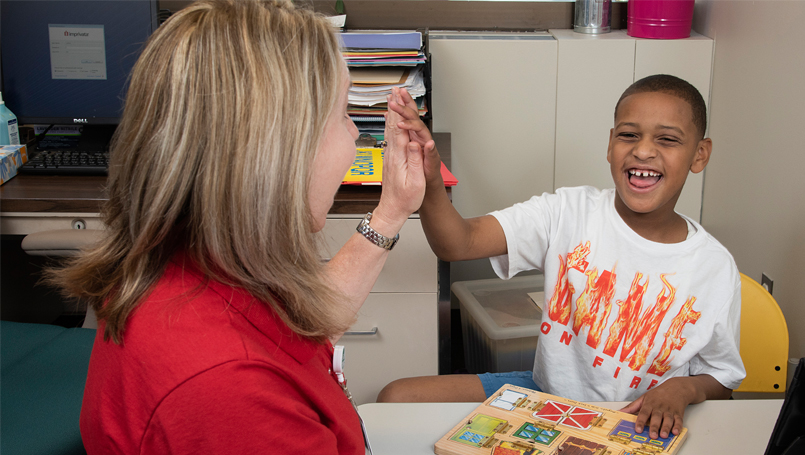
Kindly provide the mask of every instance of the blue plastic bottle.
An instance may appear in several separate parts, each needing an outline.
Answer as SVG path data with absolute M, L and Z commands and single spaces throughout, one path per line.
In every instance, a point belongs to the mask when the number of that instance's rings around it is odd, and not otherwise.
M 0 145 L 20 145 L 17 118 L 6 106 L 2 98 L 2 92 L 0 92 Z

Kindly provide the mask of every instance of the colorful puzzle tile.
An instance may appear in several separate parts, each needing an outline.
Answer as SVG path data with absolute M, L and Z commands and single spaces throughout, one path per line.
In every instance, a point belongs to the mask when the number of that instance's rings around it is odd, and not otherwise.
M 472 418 L 470 423 L 461 428 L 454 436 L 449 439 L 464 444 L 478 447 L 483 443 L 485 439 L 495 434 L 495 430 L 502 424 L 508 423 L 504 420 L 488 416 L 482 414 L 478 414 Z
M 533 413 L 533 416 L 559 424 L 582 430 L 590 430 L 593 420 L 600 416 L 601 413 L 580 407 L 554 401 L 550 400 L 546 400 L 545 406 L 537 412 Z
M 522 455 L 523 452 L 519 450 L 504 447 L 500 446 L 498 446 L 493 449 L 492 454 L 493 455 Z
M 522 393 L 509 390 L 507 390 L 498 397 L 490 403 L 490 405 L 507 411 L 511 411 L 515 409 L 517 401 L 527 398 L 527 395 Z
M 466 430 L 458 436 L 457 440 L 462 441 L 469 442 L 470 444 L 479 445 L 486 435 L 479 434 L 474 432 L 470 430 Z
M 645 426 L 643 432 L 638 434 L 635 430 L 634 422 L 624 420 L 620 420 L 618 423 L 609 434 L 611 436 L 617 436 L 629 439 L 640 444 L 646 444 L 665 450 L 669 447 L 676 436 L 670 435 L 668 436 L 670 437 L 653 439 L 649 437 L 649 430 L 648 426 Z
M 558 448 L 557 453 L 564 455 L 601 455 L 605 453 L 607 449 L 607 446 L 580 438 L 569 436 Z
M 538 427 L 532 423 L 526 422 L 518 430 L 513 433 L 513 436 L 525 439 L 530 439 L 535 441 L 540 444 L 549 445 L 562 433 L 558 430 L 549 430 Z
M 526 448 L 520 447 L 510 442 L 504 441 L 492 450 L 492 455 L 538 455 L 544 453 L 540 450 L 535 448 Z

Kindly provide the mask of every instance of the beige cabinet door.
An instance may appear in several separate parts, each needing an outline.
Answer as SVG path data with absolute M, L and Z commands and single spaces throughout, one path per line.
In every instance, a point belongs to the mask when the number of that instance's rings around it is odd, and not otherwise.
M 589 185 L 601 189 L 614 187 L 606 155 L 610 130 L 614 123 L 614 107 L 621 94 L 634 80 L 634 39 L 627 36 L 623 29 L 600 35 L 588 35 L 566 30 L 551 30 L 558 42 L 556 148 L 555 188 Z
M 345 334 L 336 344 L 345 346 L 345 372 L 349 389 L 358 405 L 375 402 L 377 395 L 384 386 L 395 379 L 406 377 L 438 374 L 437 317 L 437 297 L 435 293 L 372 293 L 362 308 L 357 321 L 350 330 L 356 334 Z
M 686 80 L 698 89 L 709 109 L 711 73 L 713 54 L 713 40 L 693 32 L 690 38 L 678 40 L 663 40 L 635 39 L 635 80 L 654 74 L 671 74 Z M 688 216 L 696 221 L 700 221 L 703 185 L 705 171 L 698 174 L 689 173 L 687 180 L 676 206 L 676 211 Z
M 385 265 L 371 292 L 437 292 L 438 286 L 437 266 L 438 262 L 436 257 L 430 248 L 421 225 L 421 221 L 417 218 L 410 218 L 404 225 L 400 232 L 400 238 L 397 244 L 390 253 Z M 337 218 L 328 218 L 322 233 L 325 244 L 322 254 L 325 259 L 332 257 L 349 238 L 356 233 L 356 228 L 363 215 L 347 218 L 341 216 Z

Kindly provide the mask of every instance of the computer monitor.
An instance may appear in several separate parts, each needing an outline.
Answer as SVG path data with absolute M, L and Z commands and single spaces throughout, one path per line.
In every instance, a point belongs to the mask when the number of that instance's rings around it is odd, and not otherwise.
M 121 116 L 129 74 L 147 39 L 158 25 L 156 0 L 109 0 L 77 1 L 3 0 L 0 4 L 0 32 L 2 40 L 2 90 L 5 103 L 18 118 L 20 124 L 95 125 L 117 125 Z
M 800 455 L 805 453 L 805 358 L 801 358 L 797 366 L 792 380 L 787 392 L 764 455 Z

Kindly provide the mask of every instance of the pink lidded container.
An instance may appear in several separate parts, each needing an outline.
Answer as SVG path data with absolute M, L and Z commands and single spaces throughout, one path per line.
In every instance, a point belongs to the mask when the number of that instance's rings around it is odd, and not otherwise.
M 657 39 L 677 39 L 686 38 L 690 36 L 695 0 L 628 0 L 627 9 L 627 34 L 633 37 Z

